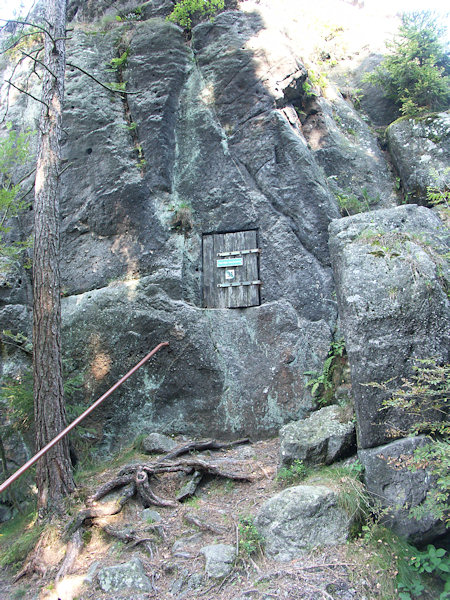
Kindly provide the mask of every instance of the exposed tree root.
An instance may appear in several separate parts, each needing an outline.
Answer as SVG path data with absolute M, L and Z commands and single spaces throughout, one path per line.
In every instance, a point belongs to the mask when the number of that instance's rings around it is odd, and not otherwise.
M 150 484 L 151 478 L 164 473 L 182 472 L 188 475 L 196 471 L 204 475 L 216 476 L 241 481 L 251 481 L 252 477 L 245 473 L 231 471 L 214 462 L 197 457 L 189 457 L 173 461 L 172 459 L 193 451 L 228 448 L 240 444 L 249 443 L 250 439 L 246 438 L 230 442 L 219 442 L 215 440 L 209 440 L 202 442 L 190 442 L 175 449 L 156 461 L 148 464 L 135 464 L 127 465 L 121 469 L 116 477 L 102 485 L 91 497 L 87 502 L 91 505 L 79 512 L 77 516 L 68 527 L 68 533 L 72 534 L 76 531 L 87 521 L 102 517 L 112 516 L 120 512 L 125 504 L 131 497 L 136 496 L 142 503 L 146 507 L 153 505 L 161 507 L 176 507 L 180 505 L 176 500 L 160 497 L 154 492 Z M 121 495 L 114 501 L 99 505 L 95 504 L 109 493 L 121 489 Z
M 60 580 L 70 573 L 71 570 L 83 546 L 83 542 L 81 532 L 79 528 L 73 535 L 68 545 L 65 557 L 56 577 L 56 581 Z
M 115 500 L 98 506 L 91 506 L 80 511 L 76 517 L 69 525 L 66 531 L 67 535 L 71 535 L 77 531 L 85 522 L 85 521 L 100 517 L 111 516 L 120 512 L 127 501 L 135 495 L 136 487 L 134 483 L 130 483 L 123 488 L 121 496 Z
M 241 439 L 229 442 L 219 442 L 216 440 L 209 440 L 202 442 L 190 442 L 184 445 L 178 447 L 164 456 L 159 462 L 172 459 L 188 453 L 192 451 L 199 451 L 224 449 L 239 445 L 250 443 L 250 438 L 243 438 Z
M 138 533 L 133 530 L 124 531 L 116 529 L 108 524 L 96 523 L 96 525 L 103 531 L 109 535 L 129 545 L 130 548 L 134 547 L 138 545 L 143 544 L 146 549 L 149 553 L 152 559 L 153 557 L 153 549 L 151 544 L 154 540 L 154 538 L 148 537 L 141 537 Z

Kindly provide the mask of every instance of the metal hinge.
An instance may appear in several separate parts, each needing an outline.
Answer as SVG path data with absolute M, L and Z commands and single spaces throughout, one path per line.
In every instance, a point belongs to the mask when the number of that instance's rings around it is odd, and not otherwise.
M 227 256 L 234 256 L 239 255 L 261 253 L 261 249 L 257 248 L 258 249 L 250 249 L 238 251 L 232 251 L 216 253 L 218 254 L 216 255 L 222 257 Z
M 245 286 L 256 285 L 260 285 L 263 283 L 259 280 L 255 280 L 257 281 L 240 282 L 230 283 L 221 284 L 217 284 L 217 287 L 220 288 L 234 287 Z

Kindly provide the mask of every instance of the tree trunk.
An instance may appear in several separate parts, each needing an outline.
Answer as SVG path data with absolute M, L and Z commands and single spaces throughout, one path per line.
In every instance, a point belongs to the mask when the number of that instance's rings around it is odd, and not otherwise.
M 46 20 L 49 34 L 45 34 L 45 53 L 43 77 L 42 102 L 46 104 L 42 109 L 39 126 L 39 143 L 36 174 L 34 213 L 33 302 L 34 391 L 36 438 L 36 446 L 39 450 L 66 426 L 66 419 L 63 389 L 61 355 L 61 321 L 59 255 L 59 212 L 58 181 L 60 166 L 60 151 L 62 108 L 64 91 L 66 0 L 46 0 Z M 74 489 L 68 444 L 66 438 L 53 447 L 37 464 L 38 506 L 41 512 L 62 508 L 62 499 Z

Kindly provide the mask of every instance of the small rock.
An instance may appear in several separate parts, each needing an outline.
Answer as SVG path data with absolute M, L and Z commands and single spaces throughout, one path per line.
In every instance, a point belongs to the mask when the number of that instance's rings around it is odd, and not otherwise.
M 141 516 L 142 520 L 147 521 L 145 522 L 155 523 L 160 522 L 162 519 L 161 515 L 156 511 L 149 508 L 142 510 Z
M 100 565 L 100 561 L 94 561 L 89 567 L 89 568 L 83 580 L 85 584 L 92 584 L 94 580 L 95 576 Z
M 151 591 L 151 584 L 149 579 L 145 573 L 143 565 L 139 558 L 134 558 L 129 562 L 102 568 L 98 574 L 98 579 L 101 589 L 106 592 L 113 591 L 119 591 L 125 589 Z
M 149 454 L 154 453 L 165 453 L 170 451 L 177 446 L 176 442 L 172 439 L 167 436 L 155 432 L 150 434 L 144 439 L 142 443 L 144 451 Z
M 215 544 L 213 545 L 209 545 L 201 548 L 200 553 L 204 555 L 206 560 L 205 570 L 207 575 L 214 578 L 220 578 L 225 576 L 231 571 L 236 555 L 235 547 L 227 544 Z
M 181 501 L 186 498 L 190 497 L 194 495 L 200 482 L 202 478 L 202 473 L 196 471 L 192 477 L 183 485 L 181 489 L 176 496 L 176 500 Z
M 300 460 L 307 464 L 329 464 L 352 453 L 356 448 L 355 426 L 352 421 L 341 422 L 341 409 L 337 406 L 329 406 L 321 409 L 306 419 L 289 423 L 280 430 L 280 461 L 282 466 L 289 466 L 296 460 Z
M 271 558 L 281 561 L 288 561 L 303 555 L 315 547 L 336 545 L 344 542 L 349 538 L 352 520 L 346 512 L 339 505 L 337 492 L 326 486 L 311 486 L 303 485 L 286 489 L 268 500 L 261 508 L 255 520 L 255 525 L 265 541 L 265 552 Z
M 173 544 L 172 549 L 172 554 L 183 552 L 190 552 L 197 543 L 201 542 L 202 538 L 202 533 L 197 533 L 187 537 L 183 537 L 179 539 Z

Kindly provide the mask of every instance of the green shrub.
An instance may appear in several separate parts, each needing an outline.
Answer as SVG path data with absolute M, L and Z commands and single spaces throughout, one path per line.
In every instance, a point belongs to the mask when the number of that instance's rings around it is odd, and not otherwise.
M 446 551 L 442 548 L 437 548 L 433 545 L 428 545 L 426 551 L 417 552 L 406 561 L 405 560 L 399 564 L 399 572 L 397 578 L 400 600 L 412 600 L 412 598 L 420 596 L 425 589 L 425 586 L 421 576 L 422 574 L 431 575 L 441 580 L 445 588 L 440 595 L 438 600 L 448 600 L 450 597 L 450 560 Z
M 393 408 L 400 409 L 406 414 L 415 415 L 415 423 L 405 431 L 397 431 L 393 432 L 403 435 L 416 435 L 420 433 L 426 433 L 429 437 L 429 443 L 415 450 L 413 456 L 405 456 L 399 465 L 394 465 L 400 468 L 405 467 L 412 471 L 427 468 L 436 478 L 436 483 L 428 492 L 424 502 L 418 506 L 409 508 L 411 517 L 419 519 L 428 513 L 444 522 L 446 527 L 450 527 L 449 495 L 450 485 L 450 424 L 445 417 L 448 413 L 448 406 L 450 386 L 450 364 L 438 365 L 434 359 L 417 360 L 413 368 L 413 375 L 409 378 L 403 378 L 401 386 L 383 404 L 383 408 Z M 386 384 L 370 384 L 376 387 L 386 388 Z M 436 415 L 444 415 L 443 420 L 438 419 Z
M 240 553 L 247 557 L 260 552 L 263 544 L 263 538 L 259 533 L 254 523 L 253 517 L 249 516 L 245 517 L 240 516 L 238 528 L 239 534 L 239 549 Z
M 391 52 L 373 72 L 364 79 L 370 83 L 380 85 L 384 90 L 386 94 L 398 107 L 401 113 L 406 116 L 412 116 L 430 111 L 448 108 L 448 103 L 450 99 L 450 87 L 448 74 L 446 73 L 447 61 L 444 47 L 440 40 L 445 30 L 437 23 L 437 17 L 430 11 L 404 13 L 398 35 L 392 42 L 385 44 Z
M 11 123 L 7 123 L 8 134 L 0 143 L 0 248 L 1 270 L 6 273 L 26 248 L 31 246 L 31 239 L 25 240 L 5 241 L 12 228 L 7 224 L 9 219 L 17 216 L 29 206 L 29 202 L 25 196 L 20 196 L 22 181 L 16 182 L 13 177 L 17 172 L 17 168 L 26 162 L 29 152 L 30 131 L 19 133 L 13 129 Z
M 316 97 L 320 95 L 320 93 L 324 91 L 329 83 L 327 77 L 322 73 L 310 69 L 308 72 L 308 77 L 303 83 L 302 87 L 304 92 L 307 97 Z
M 192 26 L 192 20 L 194 16 L 198 16 L 200 18 L 211 18 L 219 11 L 224 9 L 225 0 L 179 0 L 176 4 L 171 14 L 169 15 L 168 20 L 178 24 L 189 31 Z
M 119 72 L 126 66 L 129 54 L 129 49 L 126 49 L 119 57 L 113 58 L 109 62 L 107 71 L 112 72 Z
M 288 467 L 284 467 L 280 468 L 277 474 L 276 479 L 284 484 L 291 485 L 306 478 L 309 472 L 308 468 L 304 464 L 301 460 L 295 460 L 292 465 Z

